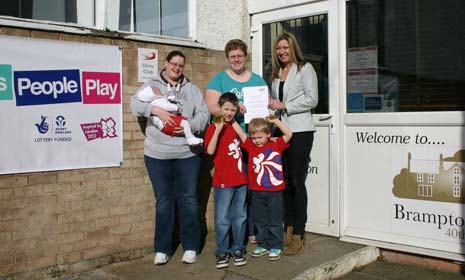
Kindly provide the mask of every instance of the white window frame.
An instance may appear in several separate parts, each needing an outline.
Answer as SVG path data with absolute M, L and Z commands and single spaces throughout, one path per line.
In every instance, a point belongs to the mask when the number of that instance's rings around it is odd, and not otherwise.
M 417 182 L 423 182 L 423 173 L 419 173 L 421 172 L 417 173 Z
M 455 185 L 459 185 L 460 183 L 460 176 L 458 175 L 454 175 L 453 178 L 453 184 Z
M 427 185 L 419 184 L 418 187 L 418 195 L 424 197 L 432 197 L 432 185 Z
M 434 179 L 435 177 L 433 173 L 429 173 L 426 175 L 428 175 L 427 179 L 428 183 L 434 183 Z
M 106 0 L 95 0 L 95 16 L 94 27 L 85 26 L 73 23 L 56 22 L 21 18 L 5 16 L 0 16 L 0 25 L 5 27 L 24 28 L 37 30 L 62 32 L 79 35 L 89 35 L 97 33 L 97 35 L 102 34 L 102 30 L 105 30 L 105 9 L 107 2 Z M 135 40 L 152 43 L 167 44 L 179 46 L 202 48 L 206 47 L 206 43 L 196 42 L 196 12 L 197 0 L 189 0 L 188 8 L 189 38 L 184 38 L 166 37 L 162 35 L 158 35 L 123 31 L 114 31 L 106 33 L 102 36 L 114 37 L 120 39 L 122 38 L 130 40 Z
M 459 189 L 461 189 L 460 186 L 454 185 L 452 189 L 453 193 L 453 197 L 460 197 L 461 194 L 460 193 L 461 190 Z

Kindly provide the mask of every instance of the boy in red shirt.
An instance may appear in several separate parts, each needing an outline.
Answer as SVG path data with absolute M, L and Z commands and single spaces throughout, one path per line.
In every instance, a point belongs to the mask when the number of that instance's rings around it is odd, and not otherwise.
M 213 155 L 213 161 L 215 169 L 213 177 L 214 195 L 214 215 L 215 231 L 217 247 L 215 254 L 217 259 L 216 268 L 224 268 L 229 266 L 229 261 L 230 255 L 234 258 L 234 262 L 236 266 L 246 265 L 244 240 L 245 238 L 247 213 L 246 208 L 247 180 L 243 164 L 242 155 L 240 148 L 240 140 L 231 125 L 238 110 L 239 101 L 235 94 L 231 93 L 225 93 L 220 96 L 218 103 L 222 113 L 222 117 L 217 118 L 214 124 L 208 126 L 206 132 L 204 146 L 207 154 Z M 232 226 L 233 240 L 233 244 L 229 247 L 229 230 Z
M 248 128 L 250 139 L 236 122 L 232 126 L 241 139 L 241 147 L 249 153 L 248 170 L 249 182 L 249 187 L 252 192 L 252 207 L 254 211 L 253 219 L 258 231 L 257 238 L 259 244 L 252 253 L 252 257 L 260 257 L 269 253 L 269 260 L 279 260 L 283 246 L 283 199 L 282 192 L 285 188 L 284 177 L 282 166 L 282 152 L 289 146 L 288 143 L 292 137 L 292 133 L 290 129 L 274 116 L 265 118 L 257 118 L 250 120 Z M 275 141 L 269 141 L 271 135 L 271 131 L 269 123 L 275 124 L 281 131 L 284 134 Z

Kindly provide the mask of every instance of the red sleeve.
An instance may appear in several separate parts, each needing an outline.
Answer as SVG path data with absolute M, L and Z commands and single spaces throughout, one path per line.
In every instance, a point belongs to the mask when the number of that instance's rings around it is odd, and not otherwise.
M 252 145 L 254 144 L 252 143 L 250 138 L 248 137 L 247 137 L 245 142 L 242 143 L 241 141 L 240 147 L 247 151 L 250 151 L 251 144 Z
M 289 144 L 284 141 L 284 136 L 280 137 L 279 137 L 275 143 L 274 148 L 276 151 L 281 152 L 288 148 L 289 146 Z

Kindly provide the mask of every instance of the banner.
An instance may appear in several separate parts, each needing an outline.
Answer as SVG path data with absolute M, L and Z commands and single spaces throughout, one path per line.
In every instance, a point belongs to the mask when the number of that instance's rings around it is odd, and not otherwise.
M 5 36 L 0 36 L 0 174 L 115 166 L 122 165 L 122 141 L 123 137 L 122 120 L 122 60 L 120 47 Z
M 463 126 L 414 126 L 408 127 L 384 126 L 382 127 L 348 127 L 348 159 L 347 222 L 346 235 L 454 253 L 462 254 L 465 243 L 465 214 L 464 210 L 465 196 L 465 151 Z

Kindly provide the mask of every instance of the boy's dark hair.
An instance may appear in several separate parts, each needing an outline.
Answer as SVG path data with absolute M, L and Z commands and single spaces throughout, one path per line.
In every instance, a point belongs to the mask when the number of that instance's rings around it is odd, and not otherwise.
M 236 107 L 240 106 L 239 105 L 239 101 L 237 97 L 234 93 L 229 92 L 225 92 L 227 93 L 222 94 L 219 99 L 218 103 L 220 107 L 224 105 L 225 102 L 229 102 L 231 103 Z

